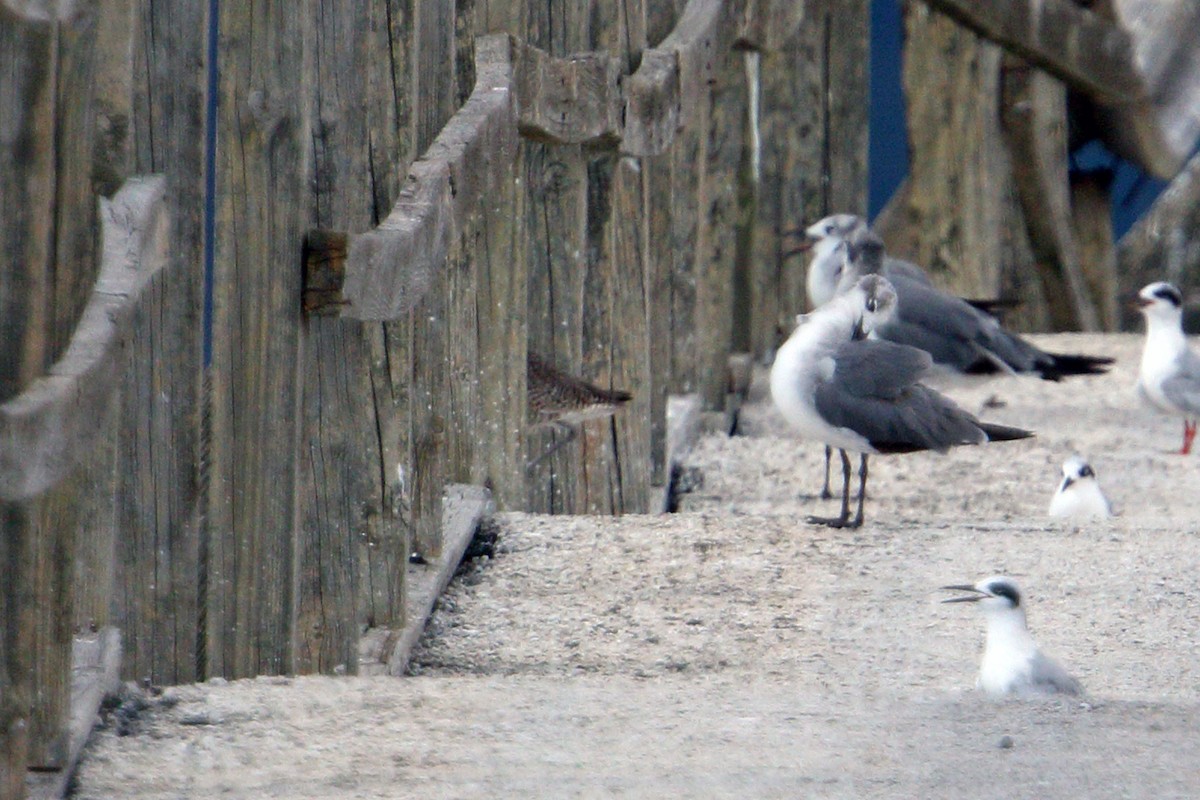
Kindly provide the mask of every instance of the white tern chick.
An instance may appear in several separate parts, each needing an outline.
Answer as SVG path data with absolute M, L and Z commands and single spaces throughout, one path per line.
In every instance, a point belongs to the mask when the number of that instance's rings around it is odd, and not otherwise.
M 1112 516 L 1111 505 L 1101 489 L 1094 471 L 1090 465 L 1081 456 L 1073 456 L 1064 461 L 1062 468 L 1063 477 L 1051 501 L 1048 511 L 1049 515 L 1055 517 L 1107 518 Z

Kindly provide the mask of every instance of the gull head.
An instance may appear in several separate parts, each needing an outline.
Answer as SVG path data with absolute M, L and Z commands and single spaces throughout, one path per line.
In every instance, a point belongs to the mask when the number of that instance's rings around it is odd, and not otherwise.
M 843 213 L 828 216 L 809 226 L 805 231 L 807 238 L 815 244 L 828 239 L 843 241 L 849 238 L 851 234 L 857 230 L 866 228 L 866 223 L 862 218 L 853 214 Z
M 942 603 L 952 603 L 967 602 L 978 603 L 980 608 L 988 618 L 1016 614 L 1024 615 L 1021 593 L 1015 581 L 1005 576 L 991 576 L 973 584 L 945 585 L 940 589 L 967 592 L 968 594 L 943 600 Z
M 1134 303 L 1138 310 L 1147 318 L 1148 322 L 1162 321 L 1171 322 L 1179 320 L 1182 315 L 1183 296 L 1178 288 L 1168 282 L 1156 282 L 1143 287 L 1138 293 Z
M 805 232 L 809 247 L 813 250 L 806 278 L 806 288 L 809 301 L 812 307 L 820 307 L 845 291 L 848 283 L 852 284 L 848 270 L 851 265 L 849 241 L 859 231 L 868 232 L 865 221 L 860 217 L 850 214 L 836 214 L 827 217 L 808 227 Z
M 898 303 L 896 292 L 891 283 L 881 276 L 872 274 L 859 278 L 847 295 L 862 315 L 854 338 L 864 338 L 880 326 L 886 324 L 895 314 Z

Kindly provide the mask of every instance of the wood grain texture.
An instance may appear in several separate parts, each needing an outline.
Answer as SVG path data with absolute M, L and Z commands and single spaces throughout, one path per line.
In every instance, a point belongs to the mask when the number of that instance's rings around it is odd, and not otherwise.
M 1066 0 L 924 0 L 932 7 L 979 34 L 999 43 L 1030 62 L 1109 105 L 1135 102 L 1145 97 L 1145 89 L 1134 64 L 1131 39 L 1126 32 L 1103 17 Z
M 47 328 L 51 291 L 48 268 L 53 257 L 55 206 L 55 84 L 57 68 L 57 42 L 53 27 L 6 20 L 0 31 L 0 72 L 9 77 L 0 82 L 0 104 L 14 115 L 5 121 L 12 133 L 5 137 L 0 162 L 0 238 L 9 261 L 0 275 L 0 401 L 14 397 L 54 361 Z
M 961 296 L 981 297 L 1000 296 L 1019 298 L 1022 304 L 1005 318 L 1007 326 L 1018 329 L 1046 329 L 1049 315 L 1043 288 L 1030 247 L 1013 180 L 1013 165 L 1003 133 L 1001 95 L 1003 54 L 1000 49 L 918 2 L 909 6 L 905 18 L 907 34 L 904 67 L 912 164 L 902 207 L 892 214 L 894 224 L 884 236 L 890 253 L 922 265 L 941 288 Z
M 599 143 L 618 140 L 621 136 L 623 101 L 619 84 L 621 61 L 603 51 L 582 53 L 566 58 L 557 58 L 536 47 L 518 43 L 514 47 L 514 86 L 519 110 L 518 127 L 523 137 L 560 144 Z
M 129 136 L 136 170 L 163 174 L 164 199 L 171 222 L 164 247 L 171 279 L 151 283 L 136 315 L 121 388 L 120 435 L 117 454 L 118 588 L 114 600 L 120 627 L 128 634 L 122 668 L 127 679 L 148 678 L 164 684 L 192 681 L 204 676 L 200 653 L 202 550 L 200 467 L 201 372 L 203 368 L 203 240 L 204 172 L 205 42 L 193 32 L 206 29 L 205 8 L 179 0 L 168 0 L 137 6 L 131 72 L 133 94 Z
M 484 157 L 484 153 L 497 153 L 513 146 L 503 140 L 515 138 L 515 110 L 512 102 L 508 36 L 488 37 L 478 42 L 477 89 L 417 162 L 412 165 L 407 182 L 389 216 L 375 230 L 352 237 L 343 292 L 349 303 L 342 315 L 362 319 L 395 319 L 413 309 L 445 262 L 451 233 L 461 216 L 465 216 L 480 199 L 477 189 L 487 170 L 507 170 L 511 166 L 501 158 Z
M 268 4 L 222 8 L 218 54 L 221 61 L 216 174 L 217 209 L 213 327 L 222 334 L 214 338 L 212 360 L 212 455 L 207 576 L 207 673 L 229 677 L 294 672 L 297 563 L 297 476 L 302 427 L 299 251 L 309 215 L 312 131 L 305 110 L 306 28 L 315 17 L 315 4 L 300 5 Z
M 1098 330 L 1100 324 L 1094 300 L 1086 283 L 1073 225 L 1068 167 L 1066 92 L 1062 84 L 1049 76 L 1017 64 L 1006 71 L 1003 90 L 1004 118 L 1003 133 L 1011 155 L 1013 183 L 1019 200 L 1053 326 L 1057 330 Z

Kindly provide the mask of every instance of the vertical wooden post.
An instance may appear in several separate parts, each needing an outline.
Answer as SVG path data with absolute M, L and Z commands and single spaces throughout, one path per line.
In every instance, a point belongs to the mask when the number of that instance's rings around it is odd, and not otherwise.
M 308 213 L 312 139 L 305 113 L 304 77 L 308 70 L 306 47 L 316 15 L 311 3 L 297 5 L 223 5 L 220 20 L 221 81 L 218 124 L 216 257 L 213 320 L 213 426 L 207 612 L 209 674 L 236 677 L 294 670 L 297 563 L 297 474 L 300 443 L 302 334 L 300 328 L 300 255 Z
M 117 452 L 118 592 L 115 601 L 124 639 L 123 675 L 130 679 L 147 679 L 166 685 L 204 678 L 202 659 L 202 557 L 200 449 L 203 396 L 201 387 L 204 287 L 204 214 L 206 44 L 207 4 L 178 0 L 139 4 L 133 27 L 132 111 L 125 120 L 131 131 L 134 169 L 139 173 L 162 172 L 166 182 L 165 198 L 171 221 L 166 249 L 172 279 L 150 284 L 135 316 L 121 395 L 120 438 Z M 121 113 L 106 112 L 107 125 L 120 127 Z

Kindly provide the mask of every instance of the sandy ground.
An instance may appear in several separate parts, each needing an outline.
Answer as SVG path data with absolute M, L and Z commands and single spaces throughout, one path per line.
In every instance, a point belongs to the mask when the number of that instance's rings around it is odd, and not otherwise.
M 1180 425 L 1141 406 L 1132 392 L 1140 336 L 1038 337 L 1050 349 L 1112 354 L 1121 360 L 1111 375 L 1056 384 L 1007 378 L 951 391 L 962 405 L 992 420 L 1035 428 L 1036 440 L 955 450 L 951 455 L 882 457 L 873 460 L 865 527 L 853 532 L 812 527 L 803 516 L 836 508 L 811 499 L 820 482 L 821 447 L 796 441 L 762 399 L 744 409 L 745 437 L 704 437 L 690 459 L 705 478 L 678 515 L 611 519 L 503 515 L 496 522 L 496 556 L 472 563 L 443 598 L 406 679 L 267 679 L 171 688 L 121 725 L 116 716 L 95 736 L 78 779 L 80 798 L 612 797 L 1075 798 L 1200 797 L 1200 568 L 1200 461 L 1176 456 Z M 939 585 L 973 581 L 995 572 L 1014 576 L 1026 593 L 1031 625 L 1041 644 L 1085 683 L 1086 699 L 992 703 L 972 690 L 984 625 L 972 606 L 939 604 Z M 1077 525 L 1050 521 L 1044 514 L 1063 459 L 1074 451 L 1089 456 L 1120 515 L 1112 521 Z

